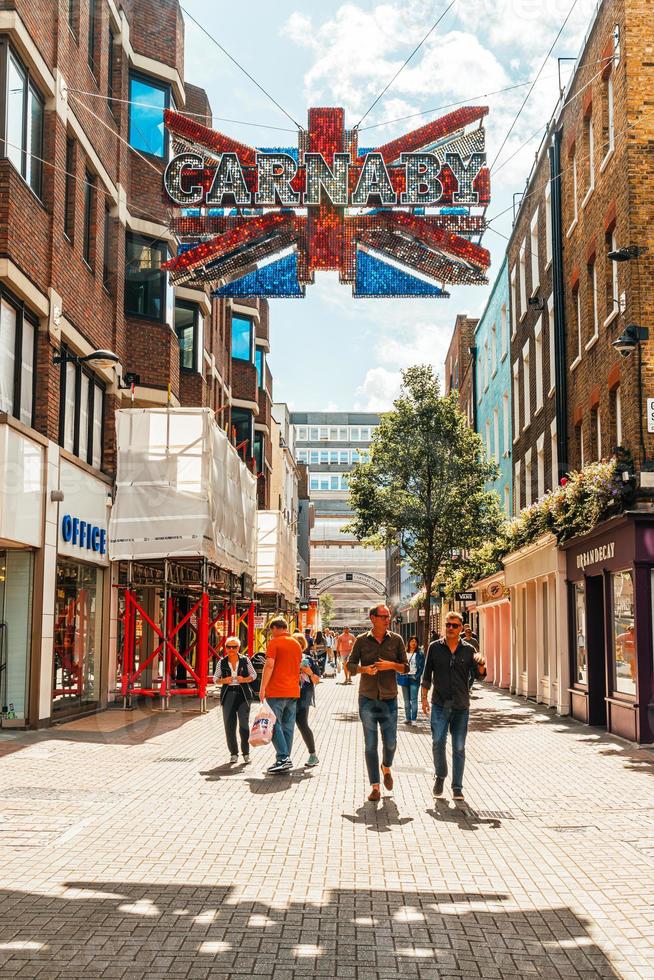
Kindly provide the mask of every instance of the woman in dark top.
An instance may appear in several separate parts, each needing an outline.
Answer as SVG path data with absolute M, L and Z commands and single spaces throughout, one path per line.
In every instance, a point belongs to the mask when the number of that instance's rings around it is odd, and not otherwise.
M 407 656 L 409 663 L 409 672 L 397 678 L 398 684 L 402 689 L 405 711 L 405 724 L 412 725 L 418 718 L 418 694 L 425 662 L 425 657 L 416 636 L 411 636 L 408 641 L 407 648 Z
M 312 648 L 310 652 L 318 667 L 318 672 L 320 676 L 323 676 L 327 657 L 327 645 L 323 633 L 319 630 L 316 634 L 315 640 Z
M 239 654 L 240 644 L 238 637 L 230 636 L 225 641 L 226 655 L 218 662 L 214 676 L 214 682 L 221 687 L 220 696 L 225 733 L 230 756 L 230 764 L 238 763 L 237 722 L 240 738 L 241 750 L 244 764 L 249 763 L 249 715 L 250 705 L 255 697 L 250 684 L 256 679 L 256 672 L 248 656 Z
M 294 637 L 302 647 L 303 653 L 300 671 L 300 698 L 297 705 L 296 718 L 296 725 L 300 732 L 310 754 L 305 766 L 312 767 L 318 765 L 314 735 L 309 725 L 308 716 L 310 707 L 315 704 L 315 685 L 320 682 L 319 668 L 317 662 L 309 653 L 305 637 L 300 633 L 295 633 Z

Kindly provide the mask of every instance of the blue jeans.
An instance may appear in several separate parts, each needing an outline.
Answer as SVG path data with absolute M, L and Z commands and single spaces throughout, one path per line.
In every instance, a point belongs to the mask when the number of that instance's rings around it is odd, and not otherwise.
M 420 687 L 420 683 L 410 683 L 402 687 L 406 720 L 415 721 L 418 716 L 418 692 Z
M 397 745 L 397 699 L 387 700 L 380 700 L 363 697 L 359 697 L 359 713 L 363 725 L 365 742 L 365 757 L 368 774 L 371 785 L 380 784 L 380 769 L 378 747 L 378 725 L 381 732 L 382 746 L 382 764 L 389 769 L 392 764 Z
M 276 753 L 276 761 L 280 762 L 290 758 L 292 749 L 298 699 L 288 698 L 265 698 L 268 704 L 275 715 L 276 721 L 273 729 L 272 740 Z
M 461 709 L 447 708 L 437 704 L 432 704 L 431 711 L 431 723 L 435 776 L 445 778 L 448 773 L 446 754 L 446 744 L 448 728 L 452 739 L 452 790 L 462 790 L 465 761 L 465 743 L 467 732 L 469 713 L 469 709 Z

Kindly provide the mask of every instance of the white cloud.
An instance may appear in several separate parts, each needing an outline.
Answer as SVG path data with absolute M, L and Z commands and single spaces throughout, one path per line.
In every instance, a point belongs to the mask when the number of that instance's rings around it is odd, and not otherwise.
M 391 410 L 394 399 L 398 397 L 401 385 L 401 375 L 399 371 L 390 371 L 382 367 L 376 367 L 368 370 L 361 386 L 356 389 L 355 396 L 354 410 L 377 412 Z

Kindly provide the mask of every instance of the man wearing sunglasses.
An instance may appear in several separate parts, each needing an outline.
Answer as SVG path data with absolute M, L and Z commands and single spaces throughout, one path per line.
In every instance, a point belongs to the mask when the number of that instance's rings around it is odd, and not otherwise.
M 378 747 L 378 728 L 381 735 L 383 784 L 388 791 L 393 790 L 393 779 L 391 769 L 397 741 L 397 702 L 398 688 L 396 676 L 410 671 L 403 640 L 399 634 L 389 632 L 391 614 L 386 604 L 370 608 L 371 631 L 357 637 L 348 660 L 348 668 L 352 675 L 361 674 L 359 690 L 359 712 L 364 731 L 366 765 L 371 785 L 368 801 L 375 802 L 380 801 L 380 767 Z
M 435 796 L 441 796 L 447 774 L 446 745 L 448 729 L 452 740 L 452 796 L 455 801 L 463 801 L 463 778 L 465 762 L 465 748 L 470 704 L 469 677 L 480 678 L 486 675 L 485 659 L 472 646 L 462 638 L 463 618 L 458 612 L 453 611 L 447 614 L 445 622 L 445 637 L 432 642 L 429 647 L 422 678 L 422 711 L 428 713 L 428 693 L 433 682 L 431 713 L 431 723 L 435 777 L 433 791 Z

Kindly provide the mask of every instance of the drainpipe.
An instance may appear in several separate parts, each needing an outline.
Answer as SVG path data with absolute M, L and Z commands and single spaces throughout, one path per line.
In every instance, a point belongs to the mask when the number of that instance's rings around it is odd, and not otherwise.
M 556 416 L 559 481 L 569 471 L 567 408 L 567 362 L 565 304 L 565 287 L 563 269 L 562 187 L 561 182 L 561 153 L 562 133 L 559 129 L 554 131 L 552 143 L 548 151 L 551 179 L 551 197 L 553 302 L 555 345 Z
M 473 431 L 478 432 L 477 396 L 477 346 L 472 346 L 468 348 L 468 353 L 472 360 L 472 409 Z

